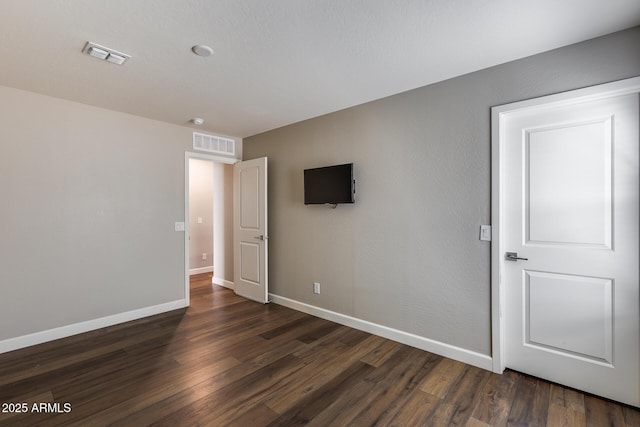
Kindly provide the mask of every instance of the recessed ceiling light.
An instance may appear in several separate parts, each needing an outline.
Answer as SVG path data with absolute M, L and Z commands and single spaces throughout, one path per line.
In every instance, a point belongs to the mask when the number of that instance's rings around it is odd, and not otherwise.
M 207 57 L 213 54 L 213 50 L 210 46 L 202 45 L 198 44 L 200 45 L 194 45 L 191 50 L 197 55 L 203 57 Z
M 194 124 L 198 125 L 202 125 L 204 123 L 204 119 L 196 117 L 191 120 Z

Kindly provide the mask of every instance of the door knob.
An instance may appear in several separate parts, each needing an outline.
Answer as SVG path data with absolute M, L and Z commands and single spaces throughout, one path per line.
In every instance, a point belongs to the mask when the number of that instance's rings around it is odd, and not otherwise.
M 262 235 L 258 235 L 260 236 L 255 236 L 254 239 L 261 240 L 263 241 L 267 239 L 269 237 Z
M 515 252 L 506 252 L 505 256 L 505 260 L 510 261 L 524 260 L 528 260 L 528 258 L 520 257 L 516 256 L 519 255 Z

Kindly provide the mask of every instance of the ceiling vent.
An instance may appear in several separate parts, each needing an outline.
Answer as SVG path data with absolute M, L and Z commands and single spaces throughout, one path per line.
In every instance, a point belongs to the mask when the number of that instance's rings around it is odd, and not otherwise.
M 227 138 L 195 132 L 193 132 L 193 150 L 205 151 L 211 153 L 221 154 L 235 156 L 235 140 Z
M 82 52 L 96 58 L 101 59 L 114 64 L 121 65 L 128 61 L 131 57 L 131 56 L 117 51 L 113 49 L 102 46 L 92 42 L 87 42 Z

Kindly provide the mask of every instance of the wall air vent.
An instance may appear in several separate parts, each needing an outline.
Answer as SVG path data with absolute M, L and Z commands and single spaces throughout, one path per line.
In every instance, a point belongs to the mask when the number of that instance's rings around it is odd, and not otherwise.
M 235 141 L 232 139 L 211 135 L 195 132 L 193 132 L 193 149 L 206 152 L 226 155 L 235 156 Z

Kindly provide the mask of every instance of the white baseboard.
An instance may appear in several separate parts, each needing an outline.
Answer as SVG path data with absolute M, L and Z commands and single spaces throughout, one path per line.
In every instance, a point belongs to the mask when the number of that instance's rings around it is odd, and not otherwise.
M 234 290 L 234 282 L 225 280 L 217 277 L 213 277 L 212 279 L 212 283 L 218 285 Z
M 43 331 L 0 341 L 0 354 L 11 351 L 86 332 L 158 314 L 186 307 L 189 305 L 186 300 L 183 299 L 117 314 Z
M 205 267 L 190 269 L 189 271 L 189 275 L 201 274 L 205 273 L 209 273 L 214 271 L 213 266 L 209 266 Z
M 318 317 L 360 330 L 411 346 L 490 371 L 492 370 L 492 358 L 486 355 L 426 338 L 413 334 L 335 312 L 283 297 L 273 294 L 269 294 L 270 300 L 274 303 L 288 307 Z

